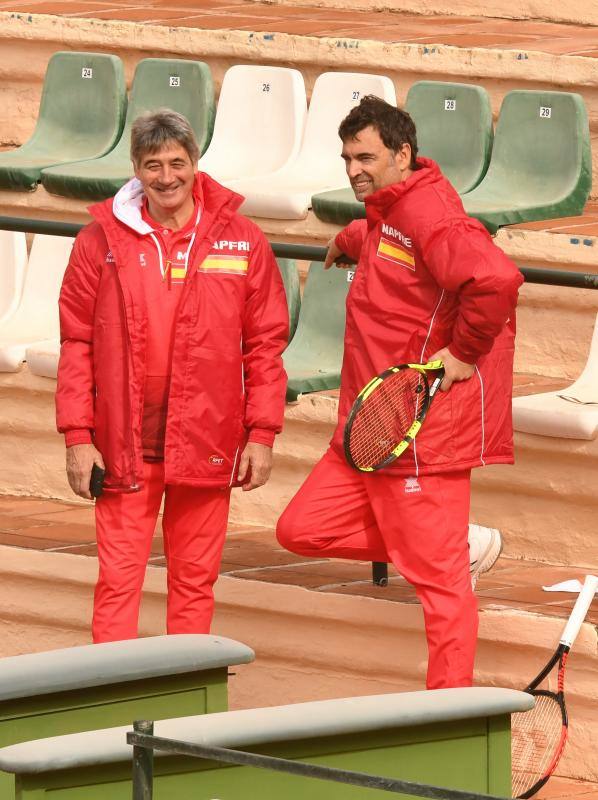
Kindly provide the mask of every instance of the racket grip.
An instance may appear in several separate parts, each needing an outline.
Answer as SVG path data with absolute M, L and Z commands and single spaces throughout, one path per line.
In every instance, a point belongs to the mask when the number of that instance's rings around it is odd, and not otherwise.
M 571 615 L 567 623 L 560 641 L 561 644 L 571 648 L 576 638 L 598 588 L 598 577 L 593 575 L 587 575 Z

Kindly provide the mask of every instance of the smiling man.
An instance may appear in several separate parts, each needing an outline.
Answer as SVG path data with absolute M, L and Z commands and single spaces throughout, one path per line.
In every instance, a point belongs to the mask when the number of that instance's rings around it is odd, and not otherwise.
M 131 156 L 136 176 L 112 198 L 90 209 L 95 220 L 77 236 L 60 295 L 61 349 L 56 400 L 58 430 L 65 434 L 67 473 L 72 490 L 89 499 L 92 465 L 105 469 L 104 490 L 96 503 L 96 530 L 100 571 L 95 593 L 92 633 L 96 643 L 136 637 L 142 585 L 161 503 L 164 497 L 163 534 L 168 573 L 167 629 L 169 633 L 207 633 L 213 614 L 213 592 L 226 531 L 231 486 L 241 486 L 247 492 L 267 482 L 271 469 L 273 440 L 282 427 L 286 381 L 281 355 L 287 340 L 288 314 L 282 281 L 270 247 L 258 227 L 235 212 L 244 199 L 195 169 L 199 154 L 193 131 L 185 117 L 166 109 L 138 118 L 131 129 Z
M 468 530 L 471 468 L 513 462 L 511 402 L 516 300 L 522 275 L 493 242 L 481 224 L 467 217 L 458 195 L 431 159 L 418 158 L 415 126 L 407 113 L 369 95 L 341 123 L 342 156 L 356 197 L 365 201 L 367 219 L 350 223 L 330 244 L 325 266 L 329 268 L 343 252 L 358 263 L 347 301 L 347 315 L 338 422 L 330 447 L 282 515 L 277 532 L 280 544 L 301 555 L 391 562 L 415 588 L 423 607 L 429 654 L 427 685 L 431 689 L 471 685 L 477 632 L 477 610 L 470 573 L 470 557 L 475 558 L 474 576 L 495 562 L 500 550 L 500 538 L 489 536 L 482 549 L 468 552 Z M 356 472 L 344 459 L 343 432 L 350 408 L 361 389 L 376 375 L 394 364 L 443 359 L 446 377 L 416 441 L 391 467 L 372 473 Z

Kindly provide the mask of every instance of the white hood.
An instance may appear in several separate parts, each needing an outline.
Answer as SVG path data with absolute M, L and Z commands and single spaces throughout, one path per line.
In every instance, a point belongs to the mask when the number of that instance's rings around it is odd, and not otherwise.
M 145 196 L 142 183 L 135 177 L 130 180 L 118 191 L 113 200 L 113 214 L 120 221 L 141 235 L 153 232 L 153 228 L 141 218 L 141 210 Z

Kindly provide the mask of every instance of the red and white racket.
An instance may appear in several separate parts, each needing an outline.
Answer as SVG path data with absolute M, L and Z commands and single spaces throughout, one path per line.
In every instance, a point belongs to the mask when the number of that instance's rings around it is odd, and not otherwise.
M 532 711 L 512 714 L 512 793 L 514 798 L 530 798 L 546 783 L 556 768 L 564 749 L 568 733 L 568 719 L 564 693 L 565 671 L 568 655 L 584 620 L 598 586 L 598 577 L 590 575 L 586 579 L 562 635 L 557 649 L 546 665 L 524 691 L 533 695 L 536 702 Z M 549 688 L 556 683 L 556 691 Z

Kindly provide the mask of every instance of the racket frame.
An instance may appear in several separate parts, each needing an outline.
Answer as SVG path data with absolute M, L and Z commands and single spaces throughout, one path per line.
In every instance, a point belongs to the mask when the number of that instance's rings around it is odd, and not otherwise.
M 345 425 L 343 439 L 345 456 L 349 465 L 361 472 L 374 472 L 387 466 L 397 459 L 410 445 L 419 432 L 430 407 L 433 398 L 441 383 L 444 376 L 444 366 L 441 360 L 424 363 L 406 363 L 393 366 L 371 379 L 359 393 L 351 409 Z M 423 396 L 419 398 L 419 411 L 413 422 L 400 441 L 396 443 L 389 455 L 377 464 L 365 467 L 359 465 L 354 461 L 350 449 L 350 436 L 354 421 L 362 406 L 373 393 L 381 386 L 384 381 L 393 375 L 405 369 L 413 369 L 419 372 L 422 377 Z M 428 371 L 437 371 L 438 375 L 430 386 L 427 375 Z
M 517 796 L 518 800 L 526 800 L 536 794 L 546 783 L 554 772 L 559 762 L 567 740 L 569 723 L 564 694 L 564 675 L 569 652 L 575 640 L 584 621 L 598 587 L 598 577 L 593 575 L 587 575 L 573 609 L 568 619 L 555 652 L 543 668 L 524 690 L 533 696 L 543 696 L 552 698 L 556 701 L 561 711 L 563 725 L 561 735 L 553 757 L 543 775 L 528 789 Z M 541 690 L 536 688 L 548 675 L 557 663 L 559 663 L 557 691 Z

